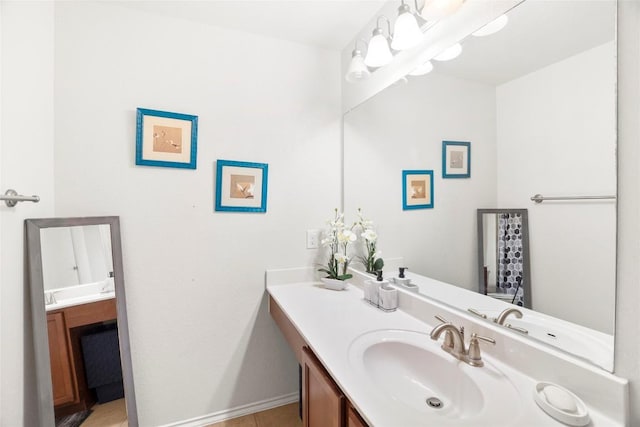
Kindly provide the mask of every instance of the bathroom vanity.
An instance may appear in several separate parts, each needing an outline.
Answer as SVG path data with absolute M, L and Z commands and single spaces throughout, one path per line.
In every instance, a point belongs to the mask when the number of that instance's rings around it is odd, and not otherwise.
M 88 409 L 95 403 L 86 386 L 84 363 L 81 352 L 80 337 L 89 329 L 100 323 L 115 321 L 117 317 L 115 298 L 111 298 L 47 311 L 47 321 L 54 407 L 56 414 L 61 415 Z
M 313 268 L 266 271 L 270 313 L 294 352 L 302 370 L 303 419 L 305 427 L 324 426 L 465 426 L 497 425 L 506 426 L 559 426 L 564 425 L 544 412 L 533 399 L 536 388 L 542 382 L 554 383 L 574 393 L 584 404 L 593 426 L 623 426 L 627 422 L 628 402 L 627 381 L 554 349 L 520 337 L 515 333 L 482 321 L 474 316 L 423 296 L 400 290 L 400 309 L 388 314 L 364 302 L 361 277 L 355 276 L 345 291 L 328 291 L 315 277 Z M 457 327 L 465 327 L 466 345 L 473 333 L 495 340 L 495 345 L 480 343 L 484 367 L 475 367 L 455 358 L 440 348 L 441 341 L 430 339 L 430 333 L 440 322 L 435 319 L 436 314 Z

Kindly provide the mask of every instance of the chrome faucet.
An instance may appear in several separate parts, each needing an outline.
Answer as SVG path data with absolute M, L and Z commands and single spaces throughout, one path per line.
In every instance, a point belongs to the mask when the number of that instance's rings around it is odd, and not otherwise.
M 484 365 L 481 356 L 479 341 L 481 340 L 488 343 L 495 344 L 495 339 L 479 336 L 475 332 L 471 335 L 468 352 L 465 347 L 464 336 L 464 327 L 458 328 L 451 323 L 438 316 L 435 317 L 444 323 L 435 326 L 430 334 L 431 339 L 438 340 L 442 333 L 445 333 L 445 337 L 444 342 L 441 347 L 442 349 L 456 358 L 474 367 L 480 367 Z
M 494 319 L 494 322 L 500 325 L 503 325 L 507 318 L 510 314 L 514 314 L 518 319 L 523 317 L 523 315 L 521 311 L 516 308 L 507 308 L 500 313 L 497 318 Z
M 465 360 L 466 352 L 464 340 L 464 327 L 459 329 L 451 323 L 446 321 L 434 327 L 434 328 L 430 334 L 431 339 L 438 340 L 442 333 L 445 333 L 445 339 L 441 348 L 455 357 L 460 360 Z M 443 320 L 441 317 L 437 320 Z
M 55 296 L 55 291 L 48 291 L 50 292 L 45 292 L 45 305 L 47 305 L 56 304 L 57 302 Z

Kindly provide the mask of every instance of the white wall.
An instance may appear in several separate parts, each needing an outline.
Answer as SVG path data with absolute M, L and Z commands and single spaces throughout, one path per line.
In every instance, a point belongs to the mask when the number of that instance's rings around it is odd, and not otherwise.
M 134 375 L 141 426 L 163 425 L 298 391 L 295 359 L 267 313 L 264 285 L 264 269 L 305 265 L 314 261 L 315 251 L 305 251 L 305 229 L 322 227 L 340 200 L 340 71 L 339 53 L 94 2 L 60 2 L 56 4 L 55 57 L 56 122 L 55 179 L 56 216 L 117 215 L 121 217 L 127 299 Z M 197 171 L 134 166 L 136 106 L 199 115 Z M 268 213 L 264 214 L 214 213 L 214 163 L 216 158 L 269 163 Z
M 24 279 L 23 246 L 25 218 L 53 216 L 53 2 L 36 2 L 2 1 L 0 5 L 1 20 L 0 24 L 2 65 L 0 85 L 0 181 L 2 194 L 10 187 L 23 194 L 38 194 L 42 199 L 40 203 L 21 203 L 11 209 L 0 203 L 0 226 L 2 233 L 0 244 L 0 287 L 2 294 L 0 310 L 0 336 L 1 340 L 0 369 L 2 380 L 0 391 L 0 426 L 36 426 L 35 385 L 28 287 Z
M 640 322 L 639 306 L 640 302 L 640 220 L 640 147 L 638 143 L 640 134 L 640 3 L 633 0 L 620 0 L 618 4 L 618 207 L 617 280 L 616 317 L 615 362 L 615 374 L 630 379 L 630 426 L 640 425 L 640 345 L 640 339 L 638 333 Z
M 477 270 L 476 245 L 472 244 L 476 233 L 476 209 L 482 207 L 494 207 L 496 199 L 495 91 L 492 87 L 434 73 L 422 77 L 411 78 L 408 84 L 392 86 L 345 115 L 345 211 L 353 215 L 358 207 L 362 208 L 365 216 L 373 220 L 380 236 L 379 247 L 384 257 L 402 256 L 412 271 L 469 289 L 477 290 Z M 434 170 L 434 209 L 402 210 L 402 171 L 411 169 Z M 442 144 L 443 140 L 470 141 L 472 165 L 470 179 L 442 179 Z
M 538 193 L 548 196 L 583 195 L 616 195 L 615 120 L 615 47 L 612 41 L 497 87 L 498 183 L 498 207 L 527 207 L 529 214 L 533 309 L 608 333 L 613 334 L 613 314 L 615 310 L 615 244 L 616 222 L 615 201 L 547 202 L 537 205 L 528 199 Z

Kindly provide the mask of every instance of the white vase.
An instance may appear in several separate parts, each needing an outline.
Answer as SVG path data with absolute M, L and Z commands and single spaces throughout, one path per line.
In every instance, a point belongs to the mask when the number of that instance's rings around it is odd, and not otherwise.
M 346 281 L 328 278 L 321 278 L 321 280 L 324 284 L 325 288 L 333 290 L 342 290 L 346 289 L 347 285 Z

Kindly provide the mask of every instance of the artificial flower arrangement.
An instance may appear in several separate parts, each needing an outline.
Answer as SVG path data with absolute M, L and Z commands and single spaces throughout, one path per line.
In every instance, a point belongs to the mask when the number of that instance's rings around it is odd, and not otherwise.
M 376 249 L 377 241 L 377 235 L 373 228 L 373 222 L 364 218 L 360 208 L 357 213 L 359 219 L 349 228 L 346 227 L 344 221 L 344 213 L 340 213 L 335 209 L 334 214 L 334 218 L 328 222 L 328 228 L 325 234 L 326 236 L 321 242 L 324 247 L 328 247 L 330 251 L 330 255 L 326 268 L 321 268 L 318 270 L 327 274 L 326 278 L 336 280 L 343 281 L 352 278 L 352 274 L 347 273 L 349 264 L 351 260 L 348 256 L 348 249 L 349 245 L 357 240 L 357 236 L 353 229 L 360 229 L 360 236 L 364 241 L 366 251 L 365 255 L 359 257 L 365 267 L 367 272 L 375 274 L 375 272 L 382 269 L 384 264 Z
M 365 267 L 367 273 L 376 274 L 377 271 L 381 271 L 384 266 L 384 262 L 377 250 L 377 240 L 378 236 L 373 227 L 373 221 L 367 219 L 362 216 L 361 209 L 358 209 L 357 216 L 358 214 L 358 220 L 355 225 L 361 229 L 361 233 L 360 235 L 364 241 L 366 252 L 365 250 L 365 255 L 359 258 Z
M 330 256 L 328 261 L 327 268 L 322 268 L 318 270 L 326 273 L 329 279 L 339 280 L 343 281 L 351 278 L 352 274 L 347 273 L 347 269 L 350 261 L 347 255 L 347 249 L 349 244 L 357 241 L 357 236 L 351 230 L 346 228 L 344 222 L 344 213 L 339 213 L 336 207 L 333 220 L 328 221 L 329 226 L 325 238 L 321 241 L 322 245 L 330 249 Z

